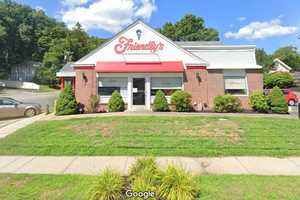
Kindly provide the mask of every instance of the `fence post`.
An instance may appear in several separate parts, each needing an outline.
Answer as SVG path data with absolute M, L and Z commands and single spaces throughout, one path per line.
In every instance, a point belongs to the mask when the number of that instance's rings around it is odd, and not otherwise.
M 300 120 L 300 103 L 298 103 L 298 117 Z

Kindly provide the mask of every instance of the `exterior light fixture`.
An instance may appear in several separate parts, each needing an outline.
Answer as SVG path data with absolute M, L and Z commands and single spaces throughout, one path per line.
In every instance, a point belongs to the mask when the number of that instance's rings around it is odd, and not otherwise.
M 200 76 L 200 72 L 196 72 L 196 78 L 198 81 L 199 82 L 203 81 L 202 80 Z
M 85 84 L 88 80 L 84 72 L 82 74 L 81 80 L 82 79 L 83 82 L 84 80 Z

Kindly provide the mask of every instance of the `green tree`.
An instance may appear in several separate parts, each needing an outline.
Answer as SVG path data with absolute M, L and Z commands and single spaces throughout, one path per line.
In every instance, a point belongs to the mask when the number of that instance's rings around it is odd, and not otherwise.
M 167 22 L 161 29 L 158 29 L 158 31 L 167 37 L 174 41 L 218 41 L 219 39 L 219 34 L 217 30 L 212 28 L 206 28 L 205 26 L 204 19 L 191 14 L 187 14 L 180 20 L 173 24 L 171 22 Z
M 258 49 L 260 48 L 256 49 L 256 52 L 255 50 L 257 64 L 262 66 L 263 67 L 263 71 L 265 72 L 269 72 L 272 66 L 273 62 L 272 56 L 268 55 L 265 51 L 264 49 Z
M 64 89 L 60 94 L 58 101 L 57 99 L 56 108 L 56 115 L 65 115 L 76 114 L 77 112 L 77 104 L 75 96 L 72 90 L 72 89 L 71 85 L 66 85 Z
M 111 99 L 110 97 L 108 105 L 109 109 L 109 112 L 120 112 L 125 110 L 125 104 L 122 97 L 118 91 L 114 91 L 112 94 Z
M 277 86 L 273 88 L 268 96 L 269 98 L 269 102 L 272 112 L 277 113 L 283 114 L 288 112 L 288 105 L 285 100 L 285 98 L 282 91 L 281 91 L 279 87 L 278 88 Z
M 286 46 L 288 47 L 284 47 L 280 48 L 274 52 L 273 56 L 274 58 L 278 58 L 288 65 L 294 70 L 300 70 L 300 56 L 297 51 L 297 48 L 293 46 Z
M 163 111 L 161 112 L 169 111 L 169 108 L 167 100 L 164 93 L 160 90 L 158 90 L 155 96 L 154 103 L 153 102 L 154 110 L 157 111 Z

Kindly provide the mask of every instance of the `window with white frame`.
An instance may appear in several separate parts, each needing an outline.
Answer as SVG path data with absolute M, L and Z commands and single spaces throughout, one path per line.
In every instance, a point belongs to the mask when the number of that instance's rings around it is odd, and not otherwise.
M 125 98 L 127 97 L 127 84 L 128 80 L 127 77 L 101 77 L 99 78 L 98 95 L 103 96 L 111 96 L 114 91 L 118 91 L 124 99 Z
M 238 69 L 236 70 L 225 70 L 223 71 L 224 77 L 224 82 L 225 92 L 226 94 L 239 95 L 248 95 L 248 90 L 246 74 L 245 70 L 242 70 Z
M 183 89 L 182 88 L 182 77 L 152 77 L 151 80 L 151 96 L 155 96 L 158 90 L 160 90 L 164 92 L 166 96 L 171 96 L 175 91 Z

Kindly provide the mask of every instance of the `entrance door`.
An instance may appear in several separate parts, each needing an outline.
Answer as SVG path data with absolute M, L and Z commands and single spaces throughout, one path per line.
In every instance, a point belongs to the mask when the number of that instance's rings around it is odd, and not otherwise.
M 145 78 L 133 78 L 133 105 L 145 105 Z

